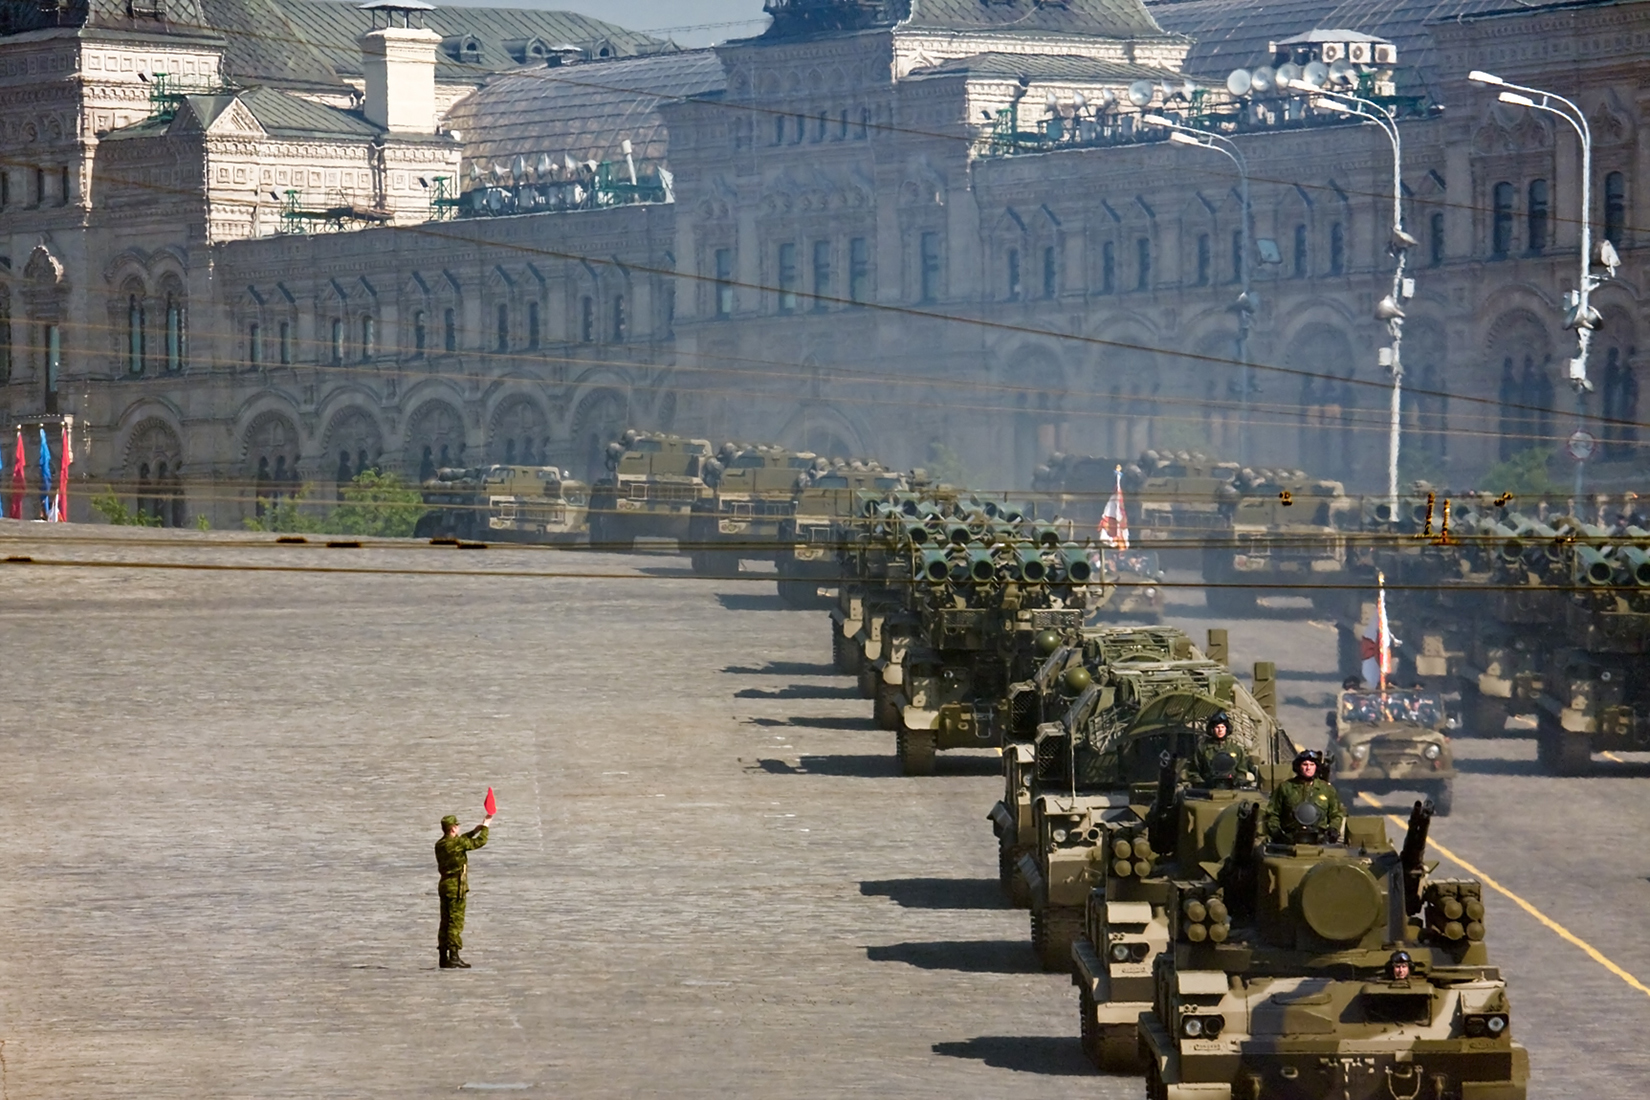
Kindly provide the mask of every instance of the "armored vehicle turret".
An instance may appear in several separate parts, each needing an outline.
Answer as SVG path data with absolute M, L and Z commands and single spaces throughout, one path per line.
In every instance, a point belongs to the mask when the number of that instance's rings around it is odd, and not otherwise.
M 1319 843 L 1271 844 L 1257 839 L 1257 813 L 1240 807 L 1233 850 L 1212 879 L 1173 881 L 1164 899 L 1169 945 L 1154 965 L 1152 1007 L 1139 1021 L 1149 1100 L 1195 1097 L 1283 1097 L 1389 1100 L 1393 1097 L 1491 1097 L 1524 1100 L 1529 1059 L 1516 1041 L 1506 983 L 1488 957 L 1482 885 L 1474 880 L 1432 879 L 1424 856 L 1431 806 L 1416 802 L 1402 851 L 1392 849 L 1381 817 L 1349 817 L 1345 836 L 1323 835 Z M 1297 814 L 1306 828 L 1316 809 L 1305 803 Z
M 430 510 L 415 524 L 414 536 L 490 540 L 525 543 L 566 544 L 584 540 L 588 534 L 587 512 L 589 499 L 589 487 L 555 467 L 498 465 L 465 469 L 443 469 L 422 484 L 423 501 Z

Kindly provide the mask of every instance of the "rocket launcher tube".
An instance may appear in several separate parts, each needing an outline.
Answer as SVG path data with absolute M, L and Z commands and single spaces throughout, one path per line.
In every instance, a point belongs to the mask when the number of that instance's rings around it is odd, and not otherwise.
M 1413 917 L 1420 913 L 1422 906 L 1422 882 L 1426 873 L 1424 863 L 1429 830 L 1434 811 L 1432 803 L 1428 800 L 1414 802 L 1400 858 L 1404 876 L 1404 898 L 1406 915 Z
M 1160 758 L 1160 770 L 1155 800 L 1148 818 L 1148 842 L 1154 852 L 1162 854 L 1174 851 L 1176 830 L 1175 795 L 1177 785 L 1179 758 L 1166 752 Z
M 1594 586 L 1608 586 L 1613 582 L 1615 571 L 1614 565 L 1603 553 L 1592 547 L 1583 545 L 1576 548 L 1575 557 L 1575 569 L 1578 579 Z
M 1018 551 L 1021 564 L 1021 574 L 1026 583 L 1042 583 L 1048 579 L 1048 569 L 1042 562 L 1040 552 L 1034 549 L 1026 548 Z
M 1641 587 L 1650 587 L 1650 554 L 1641 548 L 1629 547 L 1618 547 L 1615 554 L 1617 560 L 1633 583 Z

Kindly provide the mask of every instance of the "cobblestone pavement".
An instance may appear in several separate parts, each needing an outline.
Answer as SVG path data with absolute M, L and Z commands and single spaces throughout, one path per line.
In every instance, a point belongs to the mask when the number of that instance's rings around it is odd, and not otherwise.
M 850 681 L 830 674 L 824 614 L 784 610 L 768 580 L 697 580 L 680 558 L 487 549 L 273 547 L 250 536 L 0 526 L 0 555 L 33 555 L 38 564 L 0 564 L 0 819 L 13 841 L 0 917 L 0 1098 L 221 1097 L 658 1096 L 1139 1097 L 1139 1081 L 1088 1074 L 1076 1044 L 1075 994 L 1065 980 L 1036 972 L 1023 913 L 999 906 L 987 809 L 998 793 L 995 756 L 946 756 L 935 779 L 902 779 Z M 1593 780 L 1552 780 L 1536 773 L 1528 740 L 1461 741 L 1468 771 L 1438 839 L 1634 974 L 1650 979 L 1650 946 L 1639 932 L 1647 885 L 1645 765 Z M 1490 903 L 1492 945 L 1514 980 L 1515 1026 L 1533 1052 L 1539 1096 L 1639 1097 L 1647 1074 L 1650 1000 L 1497 894 Z M 1271 657 L 1284 672 L 1285 720 L 1318 740 L 1334 657 L 1333 636 L 1301 619 L 1232 623 L 1236 664 Z M 444 812 L 474 823 L 489 784 L 501 807 L 489 847 L 473 855 L 466 972 L 436 971 L 433 845 Z M 1172 608 L 1197 637 L 1208 624 L 1195 592 Z M 294 566 L 411 571 L 396 575 L 281 570 Z

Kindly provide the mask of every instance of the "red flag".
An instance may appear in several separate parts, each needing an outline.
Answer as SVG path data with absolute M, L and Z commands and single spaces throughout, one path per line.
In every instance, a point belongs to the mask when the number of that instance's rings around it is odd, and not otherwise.
M 489 786 L 484 801 L 484 810 L 487 816 L 493 816 L 496 812 L 496 801 L 493 789 Z
M 68 522 L 68 484 L 72 454 L 69 425 L 66 421 L 62 428 L 60 473 L 58 489 L 58 522 Z
M 26 480 L 26 459 L 21 429 L 19 428 L 17 436 L 11 486 L 11 494 L 8 513 L 11 519 L 22 520 L 23 499 L 27 491 Z

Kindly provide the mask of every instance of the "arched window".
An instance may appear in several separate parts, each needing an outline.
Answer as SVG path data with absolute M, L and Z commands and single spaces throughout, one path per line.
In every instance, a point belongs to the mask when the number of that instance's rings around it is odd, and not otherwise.
M 127 326 L 127 368 L 130 375 L 141 375 L 145 368 L 145 308 L 142 300 L 136 293 L 128 297 Z
M 497 319 L 496 330 L 496 350 L 501 353 L 509 351 L 509 309 L 507 304 L 502 302 L 497 305 L 496 315 Z
M 426 315 L 422 309 L 414 312 L 413 320 L 414 358 L 422 358 L 426 352 L 427 338 Z
M 363 362 L 371 361 L 375 353 L 375 320 L 372 315 L 368 314 L 362 316 L 360 320 L 360 357 Z
M 248 337 L 247 363 L 250 368 L 256 369 L 262 364 L 262 337 L 260 324 L 255 322 L 249 325 Z
M 444 330 L 444 349 L 448 352 L 456 352 L 458 344 L 455 309 L 449 307 L 444 310 L 443 320 Z
M 291 323 L 287 321 L 280 321 L 278 328 L 278 352 L 279 362 L 283 365 L 288 365 L 292 363 Z
M 1626 190 L 1624 173 L 1618 171 L 1607 173 L 1604 182 L 1603 237 L 1619 248 L 1623 243 L 1626 218 Z
M 613 302 L 613 338 L 615 342 L 624 342 L 628 337 L 628 319 L 625 295 L 615 295 Z
M 1209 284 L 1212 259 L 1211 250 L 1211 242 L 1209 234 L 1199 234 L 1197 238 L 1197 262 L 1196 285 L 1205 286 Z
M 1494 185 L 1492 201 L 1492 232 L 1491 251 L 1494 258 L 1505 258 L 1510 252 L 1512 247 L 1514 190 L 1510 182 L 1501 182 Z
M 537 300 L 527 302 L 527 345 L 529 349 L 537 350 L 541 344 L 540 307 Z
M 13 349 L 12 345 L 13 335 L 12 328 L 11 305 L 8 297 L 0 296 L 0 385 L 10 380 L 12 369 Z
M 184 309 L 180 299 L 169 293 L 166 300 L 165 321 L 165 368 L 168 372 L 175 373 L 183 369 L 186 353 L 186 319 Z
M 595 309 L 593 296 L 585 295 L 581 301 L 581 308 L 580 329 L 582 342 L 590 343 L 595 341 Z
M 1429 258 L 1432 266 L 1439 266 L 1443 264 L 1446 252 L 1445 237 L 1445 220 L 1443 212 L 1435 212 L 1430 215 L 1429 222 Z
M 344 349 L 344 321 L 338 317 L 331 320 L 330 362 L 334 365 L 339 365 L 343 363 Z
M 1331 224 L 1330 242 L 1329 273 L 1335 275 L 1343 274 L 1345 269 L 1345 232 L 1342 223 L 1336 222 Z
M 1542 252 L 1548 245 L 1549 209 L 1549 184 L 1544 178 L 1531 181 L 1528 187 L 1527 220 L 1527 247 L 1532 254 Z

